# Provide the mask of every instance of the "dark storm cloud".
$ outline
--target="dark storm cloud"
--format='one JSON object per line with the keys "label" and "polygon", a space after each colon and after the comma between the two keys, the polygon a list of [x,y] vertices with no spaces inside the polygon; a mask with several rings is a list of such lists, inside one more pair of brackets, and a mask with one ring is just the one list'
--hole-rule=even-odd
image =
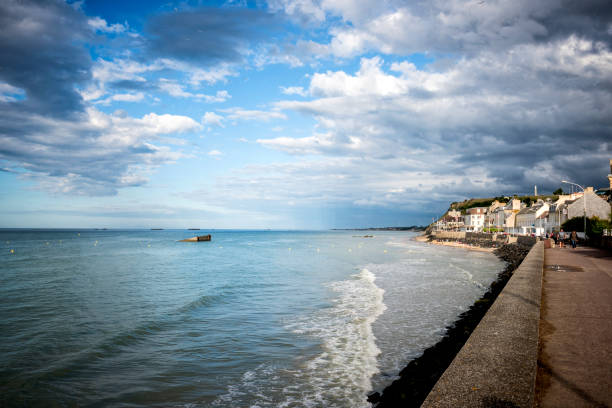
{"label": "dark storm cloud", "polygon": [[269,35],[278,26],[272,15],[260,10],[231,8],[221,9],[204,8],[164,14],[153,17],[146,23],[145,30],[149,40],[148,45],[148,52],[153,56],[171,58],[208,65],[212,65],[222,62],[239,62],[248,48],[265,35]]}
{"label": "dark storm cloud", "polygon": [[83,41],[91,34],[87,27],[85,17],[62,1],[15,1],[10,0],[0,2],[0,80],[25,91],[25,96],[23,100],[2,104],[2,110],[16,109],[56,116],[63,116],[83,109],[83,101],[75,87],[84,84],[90,77],[91,60],[87,52],[79,43]]}
{"label": "dark storm cloud", "polygon": [[558,36],[565,36],[573,34],[579,35],[612,44],[612,36],[607,32],[612,21],[612,2],[605,0],[585,0],[579,1],[565,0],[561,2],[553,2],[559,6],[554,8],[549,15],[542,17],[535,16],[535,19],[545,26],[548,32],[547,38]]}

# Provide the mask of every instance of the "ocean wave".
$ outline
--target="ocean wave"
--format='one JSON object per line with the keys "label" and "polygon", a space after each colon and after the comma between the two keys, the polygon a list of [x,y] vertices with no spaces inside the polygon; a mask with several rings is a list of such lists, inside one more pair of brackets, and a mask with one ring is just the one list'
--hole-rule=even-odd
{"label": "ocean wave", "polygon": [[194,311],[203,307],[208,307],[220,302],[224,300],[224,295],[220,294],[216,295],[204,295],[190,302],[179,309],[179,312],[182,313]]}
{"label": "ocean wave", "polygon": [[294,322],[286,325],[286,329],[296,334],[316,339],[320,344],[320,353],[312,357],[299,361],[292,367],[280,367],[269,364],[264,364],[244,374],[240,383],[229,387],[227,393],[216,400],[212,406],[289,407],[370,407],[365,395],[372,389],[371,377],[378,372],[377,357],[380,353],[375,341],[372,324],[386,309],[383,300],[384,291],[375,284],[375,275],[365,268],[359,273],[346,280],[331,283],[327,286],[335,295],[332,306],[298,319]]}
{"label": "ocean wave", "polygon": [[448,263],[449,267],[453,268],[459,271],[466,279],[467,277],[467,281],[484,290],[488,289],[481,283],[474,279],[474,277],[473,273],[468,270],[465,269],[458,265],[453,263]]}

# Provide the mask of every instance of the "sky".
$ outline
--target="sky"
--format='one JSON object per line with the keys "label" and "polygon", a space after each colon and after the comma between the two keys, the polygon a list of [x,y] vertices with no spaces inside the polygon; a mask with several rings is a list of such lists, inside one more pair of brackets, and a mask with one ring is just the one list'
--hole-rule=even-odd
{"label": "sky", "polygon": [[540,193],[553,192],[566,179],[585,186],[606,187],[612,150],[612,4],[608,1],[515,0],[421,1],[371,0],[167,1],[57,1],[3,0],[0,4],[0,228],[161,228],[314,229],[422,225],[441,215],[452,202],[468,198],[532,193],[536,184]]}

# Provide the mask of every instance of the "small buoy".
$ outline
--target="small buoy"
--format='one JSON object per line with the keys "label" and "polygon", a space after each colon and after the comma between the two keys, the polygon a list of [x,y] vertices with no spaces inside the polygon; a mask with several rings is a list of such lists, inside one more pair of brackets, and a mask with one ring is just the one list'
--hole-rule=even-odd
{"label": "small buoy", "polygon": [[384,252],[385,253],[389,252],[385,249]]}
{"label": "small buoy", "polygon": [[15,250],[14,252],[14,249],[11,249],[10,252],[12,254],[14,254]]}

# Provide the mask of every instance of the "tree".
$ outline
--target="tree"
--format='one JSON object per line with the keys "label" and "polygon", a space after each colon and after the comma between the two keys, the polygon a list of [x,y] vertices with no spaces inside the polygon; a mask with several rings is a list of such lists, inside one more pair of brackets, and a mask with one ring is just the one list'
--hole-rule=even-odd
{"label": "tree", "polygon": [[553,195],[562,195],[563,193],[563,189],[561,188],[559,188],[553,192]]}
{"label": "tree", "polygon": [[[612,227],[611,223],[606,220],[602,220],[597,217],[587,218],[587,236],[592,237],[601,237],[604,229],[611,229]],[[584,226],[584,222],[583,217],[575,217],[563,223],[562,228],[566,231],[583,231]]]}

